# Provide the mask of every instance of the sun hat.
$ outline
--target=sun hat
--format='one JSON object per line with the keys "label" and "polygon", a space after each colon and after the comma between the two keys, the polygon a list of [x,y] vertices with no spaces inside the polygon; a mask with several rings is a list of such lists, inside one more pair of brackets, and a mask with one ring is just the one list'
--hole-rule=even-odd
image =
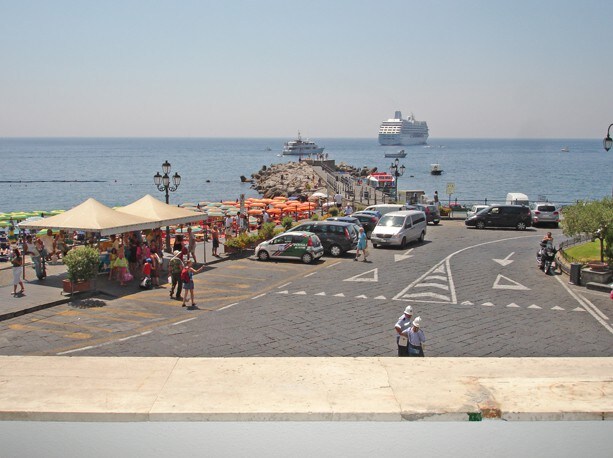
{"label": "sun hat", "polygon": [[421,317],[418,317],[414,319],[412,323],[413,325],[414,326],[419,328],[421,324]]}
{"label": "sun hat", "polygon": [[411,307],[410,305],[406,307],[404,311],[404,314],[412,315],[413,313],[412,305]]}

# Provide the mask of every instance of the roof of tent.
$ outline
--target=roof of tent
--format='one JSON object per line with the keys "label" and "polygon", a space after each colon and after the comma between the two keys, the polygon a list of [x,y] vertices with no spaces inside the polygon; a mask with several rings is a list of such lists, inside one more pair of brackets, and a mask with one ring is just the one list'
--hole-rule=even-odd
{"label": "roof of tent", "polygon": [[158,226],[164,226],[182,224],[198,221],[206,219],[206,215],[200,212],[196,212],[191,210],[166,204],[156,199],[150,195],[145,196],[129,205],[116,209],[119,212],[138,216],[157,221]]}
{"label": "roof of tent", "polygon": [[35,221],[19,223],[19,227],[32,229],[51,228],[73,231],[78,231],[99,232],[102,236],[113,234],[138,230],[148,229],[159,227],[159,223],[151,219],[114,210],[92,198],[89,198],[84,202],[69,210],[60,214],[50,217]]}

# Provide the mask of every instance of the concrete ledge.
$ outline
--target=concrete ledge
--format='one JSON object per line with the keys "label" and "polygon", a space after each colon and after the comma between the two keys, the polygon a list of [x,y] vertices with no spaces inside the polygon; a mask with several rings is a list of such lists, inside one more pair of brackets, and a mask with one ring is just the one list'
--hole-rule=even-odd
{"label": "concrete ledge", "polygon": [[0,420],[94,421],[380,421],[463,420],[489,418],[511,420],[613,420],[613,358],[124,358],[0,356]]}

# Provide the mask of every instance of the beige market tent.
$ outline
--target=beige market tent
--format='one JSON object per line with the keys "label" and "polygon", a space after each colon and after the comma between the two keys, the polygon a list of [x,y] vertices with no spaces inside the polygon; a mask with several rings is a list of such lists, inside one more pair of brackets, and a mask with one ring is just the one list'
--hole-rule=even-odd
{"label": "beige market tent", "polygon": [[156,227],[183,224],[199,221],[206,219],[206,215],[202,213],[166,204],[156,199],[150,195],[145,196],[129,205],[117,209],[118,212],[141,217],[156,221],[157,225]]}
{"label": "beige market tent", "polygon": [[159,226],[160,224],[152,219],[117,211],[110,208],[92,198],[90,198],[81,204],[63,213],[51,217],[29,222],[23,222],[18,226],[23,229],[33,229],[52,228],[70,231],[76,231],[99,232],[102,236],[138,230],[151,229]]}

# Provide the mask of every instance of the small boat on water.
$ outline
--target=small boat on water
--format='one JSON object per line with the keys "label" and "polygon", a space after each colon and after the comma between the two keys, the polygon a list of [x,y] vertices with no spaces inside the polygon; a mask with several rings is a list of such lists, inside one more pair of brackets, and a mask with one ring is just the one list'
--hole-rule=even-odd
{"label": "small boat on water", "polygon": [[561,152],[568,152],[570,151],[569,147],[564,146],[566,147],[561,148]]}
{"label": "small boat on water", "polygon": [[436,164],[431,164],[431,169],[430,173],[433,175],[440,175],[444,172],[443,171],[438,163],[434,163]]}
{"label": "small boat on water", "polygon": [[389,158],[404,158],[406,157],[406,153],[405,150],[400,150],[397,152],[390,152],[384,153],[384,157]]}

